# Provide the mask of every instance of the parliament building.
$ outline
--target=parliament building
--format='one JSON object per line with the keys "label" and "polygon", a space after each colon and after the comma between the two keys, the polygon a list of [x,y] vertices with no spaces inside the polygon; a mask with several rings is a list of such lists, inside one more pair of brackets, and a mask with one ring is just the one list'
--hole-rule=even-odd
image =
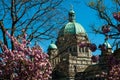
{"label": "parliament building", "polygon": [[72,8],[68,13],[68,23],[61,28],[58,34],[58,38],[57,38],[56,42],[51,42],[51,43],[48,48],[48,52],[51,64],[52,64],[53,70],[52,76],[52,80],[105,80],[104,78],[100,77],[99,78],[99,73],[100,75],[102,71],[107,71],[107,69],[105,63],[105,58],[106,54],[110,54],[112,53],[112,49],[109,43],[106,41],[104,42],[105,46],[106,44],[107,50],[101,53],[99,62],[96,63],[92,62],[91,57],[92,57],[92,53],[88,47],[81,47],[80,48],[79,43],[83,42],[87,43],[91,43],[89,39],[88,40],[88,35],[85,30],[83,26],[80,24],[76,22],[75,15],[75,13]]}

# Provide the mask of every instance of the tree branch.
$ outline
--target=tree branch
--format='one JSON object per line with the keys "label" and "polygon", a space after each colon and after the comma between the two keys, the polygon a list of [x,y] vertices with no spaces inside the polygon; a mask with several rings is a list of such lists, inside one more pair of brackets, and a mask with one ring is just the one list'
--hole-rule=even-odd
{"label": "tree branch", "polygon": [[8,47],[7,39],[6,38],[6,34],[5,36],[6,32],[6,29],[4,28],[3,21],[0,21],[0,26],[3,36],[3,40],[4,44]]}

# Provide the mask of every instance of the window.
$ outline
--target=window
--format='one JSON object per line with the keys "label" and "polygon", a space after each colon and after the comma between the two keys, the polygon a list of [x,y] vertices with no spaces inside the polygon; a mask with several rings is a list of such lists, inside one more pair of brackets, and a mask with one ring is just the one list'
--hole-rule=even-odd
{"label": "window", "polygon": [[79,46],[79,52],[81,52],[81,48]]}
{"label": "window", "polygon": [[73,50],[75,52],[77,52],[77,49],[74,45]]}
{"label": "window", "polygon": [[88,52],[89,51],[87,46],[86,48],[85,46],[85,52]]}
{"label": "window", "polygon": [[66,61],[66,58],[61,59],[64,61]]}
{"label": "window", "polygon": [[70,53],[72,50],[71,46],[69,49]]}
{"label": "window", "polygon": [[82,52],[84,52],[84,46],[82,49]]}
{"label": "window", "polygon": [[79,48],[79,52],[83,52],[81,53],[85,52],[85,47],[81,47],[83,48]]}

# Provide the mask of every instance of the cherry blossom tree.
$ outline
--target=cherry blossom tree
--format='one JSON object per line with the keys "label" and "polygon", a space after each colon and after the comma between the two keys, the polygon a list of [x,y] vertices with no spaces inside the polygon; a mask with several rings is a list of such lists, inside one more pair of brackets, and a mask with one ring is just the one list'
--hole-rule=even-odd
{"label": "cherry blossom tree", "polygon": [[51,77],[50,76],[52,70],[51,65],[48,59],[48,55],[42,52],[42,50],[40,46],[36,45],[32,47],[31,47],[26,44],[29,44],[29,41],[26,40],[26,33],[19,41],[13,36],[11,36],[6,30],[6,33],[11,40],[12,40],[14,44],[14,48],[13,50],[9,49],[8,49],[6,45],[2,44],[2,47],[3,53],[0,54],[0,79],[3,80],[47,80]]}
{"label": "cherry blossom tree", "polygon": [[[119,47],[120,43],[120,0],[110,0],[109,2],[106,0],[91,0],[88,4],[88,5],[91,9],[95,10],[98,15],[99,19],[103,21],[103,22],[100,26],[100,27],[95,26],[91,26],[93,30],[96,34],[100,34],[104,35],[105,39],[104,37],[105,41],[106,41],[110,39],[114,40],[113,41],[112,44],[112,48],[115,47],[117,48],[115,50],[114,48],[114,53],[112,54],[105,54],[104,56],[104,60],[105,64],[103,65],[106,65],[106,71],[104,71],[98,76],[103,77],[108,80],[120,80],[120,53],[119,55],[120,51],[120,45]],[[89,47],[89,48],[92,52],[96,51],[96,49],[102,50],[100,51],[102,52],[106,51],[108,47],[107,48],[105,44],[102,44],[97,47],[96,44],[92,43],[93,44],[89,43],[80,43],[80,47],[85,47],[83,46]],[[93,62],[96,62],[100,60],[100,57],[98,56],[93,55],[91,58]],[[106,5],[108,3],[111,5]]]}
{"label": "cherry blossom tree", "polygon": [[[114,40],[112,44],[113,44],[112,48],[113,47],[115,46],[116,48],[113,54],[106,55],[105,57],[104,57],[106,61],[106,65],[108,70],[107,72],[103,72],[101,75],[101,77],[105,77],[108,80],[120,80],[120,58],[118,57],[120,52],[120,49],[118,45],[120,45],[120,6],[119,8],[120,4],[120,0],[111,0],[107,3],[112,4],[108,6],[109,5],[105,5],[107,4],[106,0],[92,0],[94,1],[90,1],[88,6],[92,9],[96,11],[97,12],[100,19],[104,21],[104,25],[103,23],[102,26],[97,29],[96,30],[96,26],[92,26],[93,31],[96,33],[101,34],[105,36],[105,40],[109,40],[110,39]],[[98,48],[102,51],[105,51],[107,48],[103,43],[101,46],[100,44]],[[94,56],[92,57],[93,61],[97,61],[97,57]],[[92,50],[94,48],[93,46]]]}

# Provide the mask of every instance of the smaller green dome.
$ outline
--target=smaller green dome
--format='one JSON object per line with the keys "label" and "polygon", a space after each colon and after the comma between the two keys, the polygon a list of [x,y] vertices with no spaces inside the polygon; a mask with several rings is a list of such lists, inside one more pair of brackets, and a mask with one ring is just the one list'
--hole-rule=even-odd
{"label": "smaller green dome", "polygon": [[110,44],[109,45],[108,41],[105,41],[104,44],[107,48],[112,48]]}
{"label": "smaller green dome", "polygon": [[56,45],[52,40],[51,43],[48,48],[49,49],[57,49],[57,46]]}

